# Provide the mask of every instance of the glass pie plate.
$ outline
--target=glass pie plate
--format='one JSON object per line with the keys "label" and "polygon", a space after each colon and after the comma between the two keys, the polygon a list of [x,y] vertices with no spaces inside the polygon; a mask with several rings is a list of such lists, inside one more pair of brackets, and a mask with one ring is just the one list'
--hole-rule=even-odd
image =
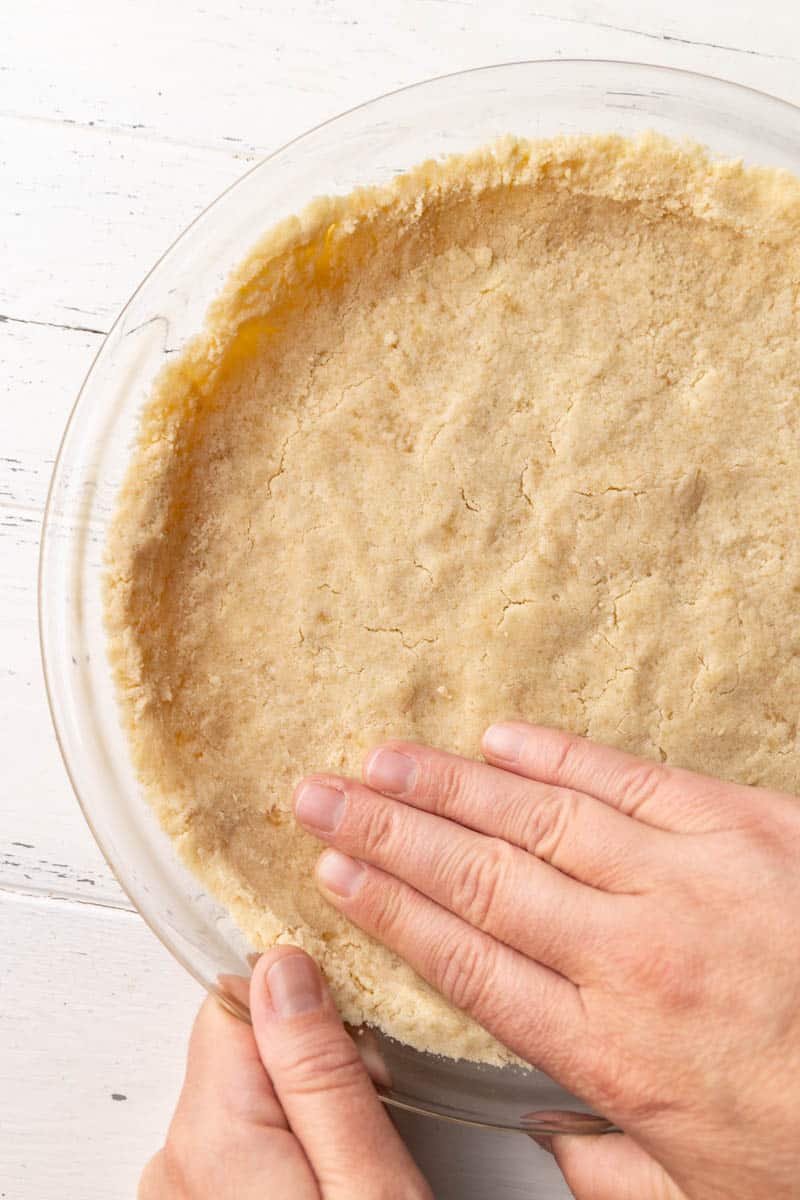
{"label": "glass pie plate", "polygon": [[[423,160],[469,149],[508,133],[529,137],[612,131],[633,136],[648,129],[706,144],[714,154],[800,172],[800,111],[787,103],[730,83],[685,72],[632,63],[558,60],[504,64],[434,79],[376,99],[309,131],[252,169],[196,219],[153,268],[120,315],[94,361],[68,423],[52,479],[42,539],[39,597],[42,651],[51,710],[66,766],[88,823],[123,888],[153,931],[196,979],[242,1017],[248,1015],[229,977],[248,976],[252,950],[227,914],[180,863],[149,808],[132,767],[106,654],[101,591],[104,539],[148,391],[161,366],[201,327],[207,307],[228,275],[267,228],[321,194],[346,193],[358,185],[381,182]],[[369,1047],[383,1058],[381,1090],[386,1102],[456,1121],[544,1133],[564,1128],[590,1132],[610,1126],[540,1072],[514,1067],[497,1068],[422,1054],[370,1030]]]}

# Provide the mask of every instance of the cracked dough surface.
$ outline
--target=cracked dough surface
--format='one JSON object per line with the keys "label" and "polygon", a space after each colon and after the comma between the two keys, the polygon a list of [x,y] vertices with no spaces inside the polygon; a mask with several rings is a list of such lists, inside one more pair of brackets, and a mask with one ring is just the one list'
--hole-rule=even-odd
{"label": "cracked dough surface", "polygon": [[187,860],[259,948],[280,940],[301,943],[321,961],[347,1020],[372,1022],[407,1043],[457,1057],[503,1061],[503,1048],[319,899],[310,876],[320,845],[295,826],[289,806],[294,783],[310,769],[358,772],[363,751],[387,736],[412,737],[473,756],[483,727],[500,716],[557,724],[646,755],[751,783],[800,791],[800,541],[800,183],[786,174],[709,161],[702,151],[649,136],[635,143],[612,137],[502,143],[465,158],[425,165],[381,188],[321,201],[271,232],[231,280],[202,334],[161,377],[150,400],[109,543],[108,616],[111,651],[138,769],[163,824]]}

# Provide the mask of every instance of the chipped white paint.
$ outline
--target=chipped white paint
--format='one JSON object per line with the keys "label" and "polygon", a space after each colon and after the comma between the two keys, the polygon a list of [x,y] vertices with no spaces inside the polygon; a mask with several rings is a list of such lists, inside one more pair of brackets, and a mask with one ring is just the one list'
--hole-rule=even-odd
{"label": "chipped white paint", "polygon": [[[161,1135],[180,1078],[184,1041],[199,991],[133,914],[82,823],[52,737],[41,678],[36,630],[35,581],[39,529],[48,480],[63,423],[100,340],[137,281],[185,224],[250,163],[316,122],[382,91],[442,72],[522,57],[615,57],[649,61],[722,75],[800,103],[800,27],[794,1],[694,0],[538,0],[397,0],[377,6],[373,0],[202,0],[85,0],[77,8],[52,0],[28,0],[0,11],[0,743],[3,752],[0,839],[0,1200],[46,1200],[58,1196],[121,1200],[133,1195],[137,1170]],[[489,1137],[403,1117],[402,1124],[445,1200],[566,1196],[548,1160],[521,1138]]]}

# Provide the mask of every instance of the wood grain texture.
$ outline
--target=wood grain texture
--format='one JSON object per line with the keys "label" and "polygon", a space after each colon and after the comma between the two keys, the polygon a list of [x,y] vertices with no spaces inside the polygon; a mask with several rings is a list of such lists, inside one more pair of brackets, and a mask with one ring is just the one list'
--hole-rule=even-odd
{"label": "wood grain texture", "polygon": [[[0,933],[5,947],[0,976],[0,1200],[43,1200],[64,1196],[118,1200],[134,1195],[137,1170],[162,1137],[181,1074],[186,1034],[199,992],[133,913],[82,822],[52,735],[39,662],[35,598],[39,531],[48,482],[64,421],[104,333],[138,281],[184,226],[252,162],[319,121],[381,92],[433,75],[491,62],[530,57],[605,57],[643,60],[721,75],[800,103],[800,28],[794,0],[653,3],[649,0],[502,0],[490,6],[478,0],[289,0],[281,6],[264,0],[84,0],[77,9],[51,0],[0,7],[0,683],[0,735],[4,764],[0,809]],[[434,1181],[439,1200],[567,1196],[552,1164],[523,1139],[488,1136],[402,1116],[399,1122]]]}
{"label": "wood grain texture", "polygon": [[0,594],[3,608],[0,623],[0,679],[4,695],[0,710],[0,738],[4,762],[2,801],[0,812],[0,888],[62,895],[107,904],[128,904],[83,823],[60,761],[45,698],[39,655],[36,602],[36,577],[40,528],[49,479],[64,424],[85,372],[101,341],[100,335],[15,321],[0,322],[0,362],[2,366],[0,405]]}
{"label": "wood grain texture", "polygon": [[0,1062],[3,1137],[0,1146],[0,1194],[14,1200],[55,1200],[60,1197],[93,1200],[133,1197],[135,1180],[145,1160],[160,1144],[181,1082],[185,1042],[201,990],[157,942],[137,914],[86,907],[68,902],[4,895],[0,897],[0,938],[5,949],[0,970],[2,1005],[2,1051]]}
{"label": "wood grain texture", "polygon": [[490,6],[478,0],[392,0],[377,7],[371,0],[290,0],[279,6],[264,0],[234,0],[230,3],[174,0],[167,6],[156,0],[83,3],[81,20],[51,0],[31,0],[5,22],[0,109],[48,121],[66,121],[130,131],[143,137],[262,153],[334,112],[379,93],[428,76],[495,61],[568,55],[640,58],[723,74],[763,87],[767,59],[773,91],[796,90],[800,40],[794,5],[788,0],[755,8],[745,0],[709,0],[702,4],[623,0],[499,0]]}
{"label": "wood grain texture", "polygon": [[[3,1100],[0,1196],[15,1200],[106,1200],[133,1197],[135,1180],[145,1160],[160,1146],[181,1084],[185,1046],[193,1015],[202,998],[201,991],[153,937],[136,914],[88,909],[71,903],[0,895],[0,937],[5,950],[0,970],[3,1034],[0,1062],[0,1096]],[[457,1200],[474,1195],[468,1185],[491,1160],[495,1195],[505,1200],[529,1200],[533,1172],[538,1174],[537,1200],[560,1200],[566,1193],[552,1162],[524,1137],[494,1136],[418,1119],[406,1113],[397,1115],[398,1127],[413,1141],[415,1153],[434,1186],[438,1200]]]}
{"label": "wood grain texture", "polygon": [[0,311],[7,325],[25,321],[64,327],[75,332],[105,333],[125,301],[151,266],[186,225],[221,191],[244,171],[248,161],[200,147],[179,145],[60,122],[0,117],[0,153],[13,155],[14,168],[0,195],[0,243],[5,249],[4,268],[0,276]]}

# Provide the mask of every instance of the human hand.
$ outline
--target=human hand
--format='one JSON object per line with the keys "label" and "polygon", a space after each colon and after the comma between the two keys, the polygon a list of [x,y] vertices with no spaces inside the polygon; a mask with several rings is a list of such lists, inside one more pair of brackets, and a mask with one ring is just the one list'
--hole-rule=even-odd
{"label": "human hand", "polygon": [[369,754],[362,783],[323,773],[304,780],[294,797],[297,820],[334,847],[319,860],[318,882],[333,906],[407,960],[425,979],[522,1057],[535,1064],[624,1129],[625,1136],[555,1137],[551,1147],[578,1200],[787,1200],[798,1195],[800,1163],[800,801],[790,796],[728,783],[650,762],[560,732],[515,722],[492,727],[483,738],[486,765],[410,743],[392,743]]}
{"label": "human hand", "polygon": [[190,1042],[185,1082],[164,1148],[147,1165],[141,1181],[137,1200],[394,1200],[432,1200],[431,1194],[385,1112],[351,1039],[347,1036],[314,962],[296,948],[283,946],[262,957],[255,966],[250,986],[251,1027],[225,1011],[214,998],[207,999],[200,1010]]}

